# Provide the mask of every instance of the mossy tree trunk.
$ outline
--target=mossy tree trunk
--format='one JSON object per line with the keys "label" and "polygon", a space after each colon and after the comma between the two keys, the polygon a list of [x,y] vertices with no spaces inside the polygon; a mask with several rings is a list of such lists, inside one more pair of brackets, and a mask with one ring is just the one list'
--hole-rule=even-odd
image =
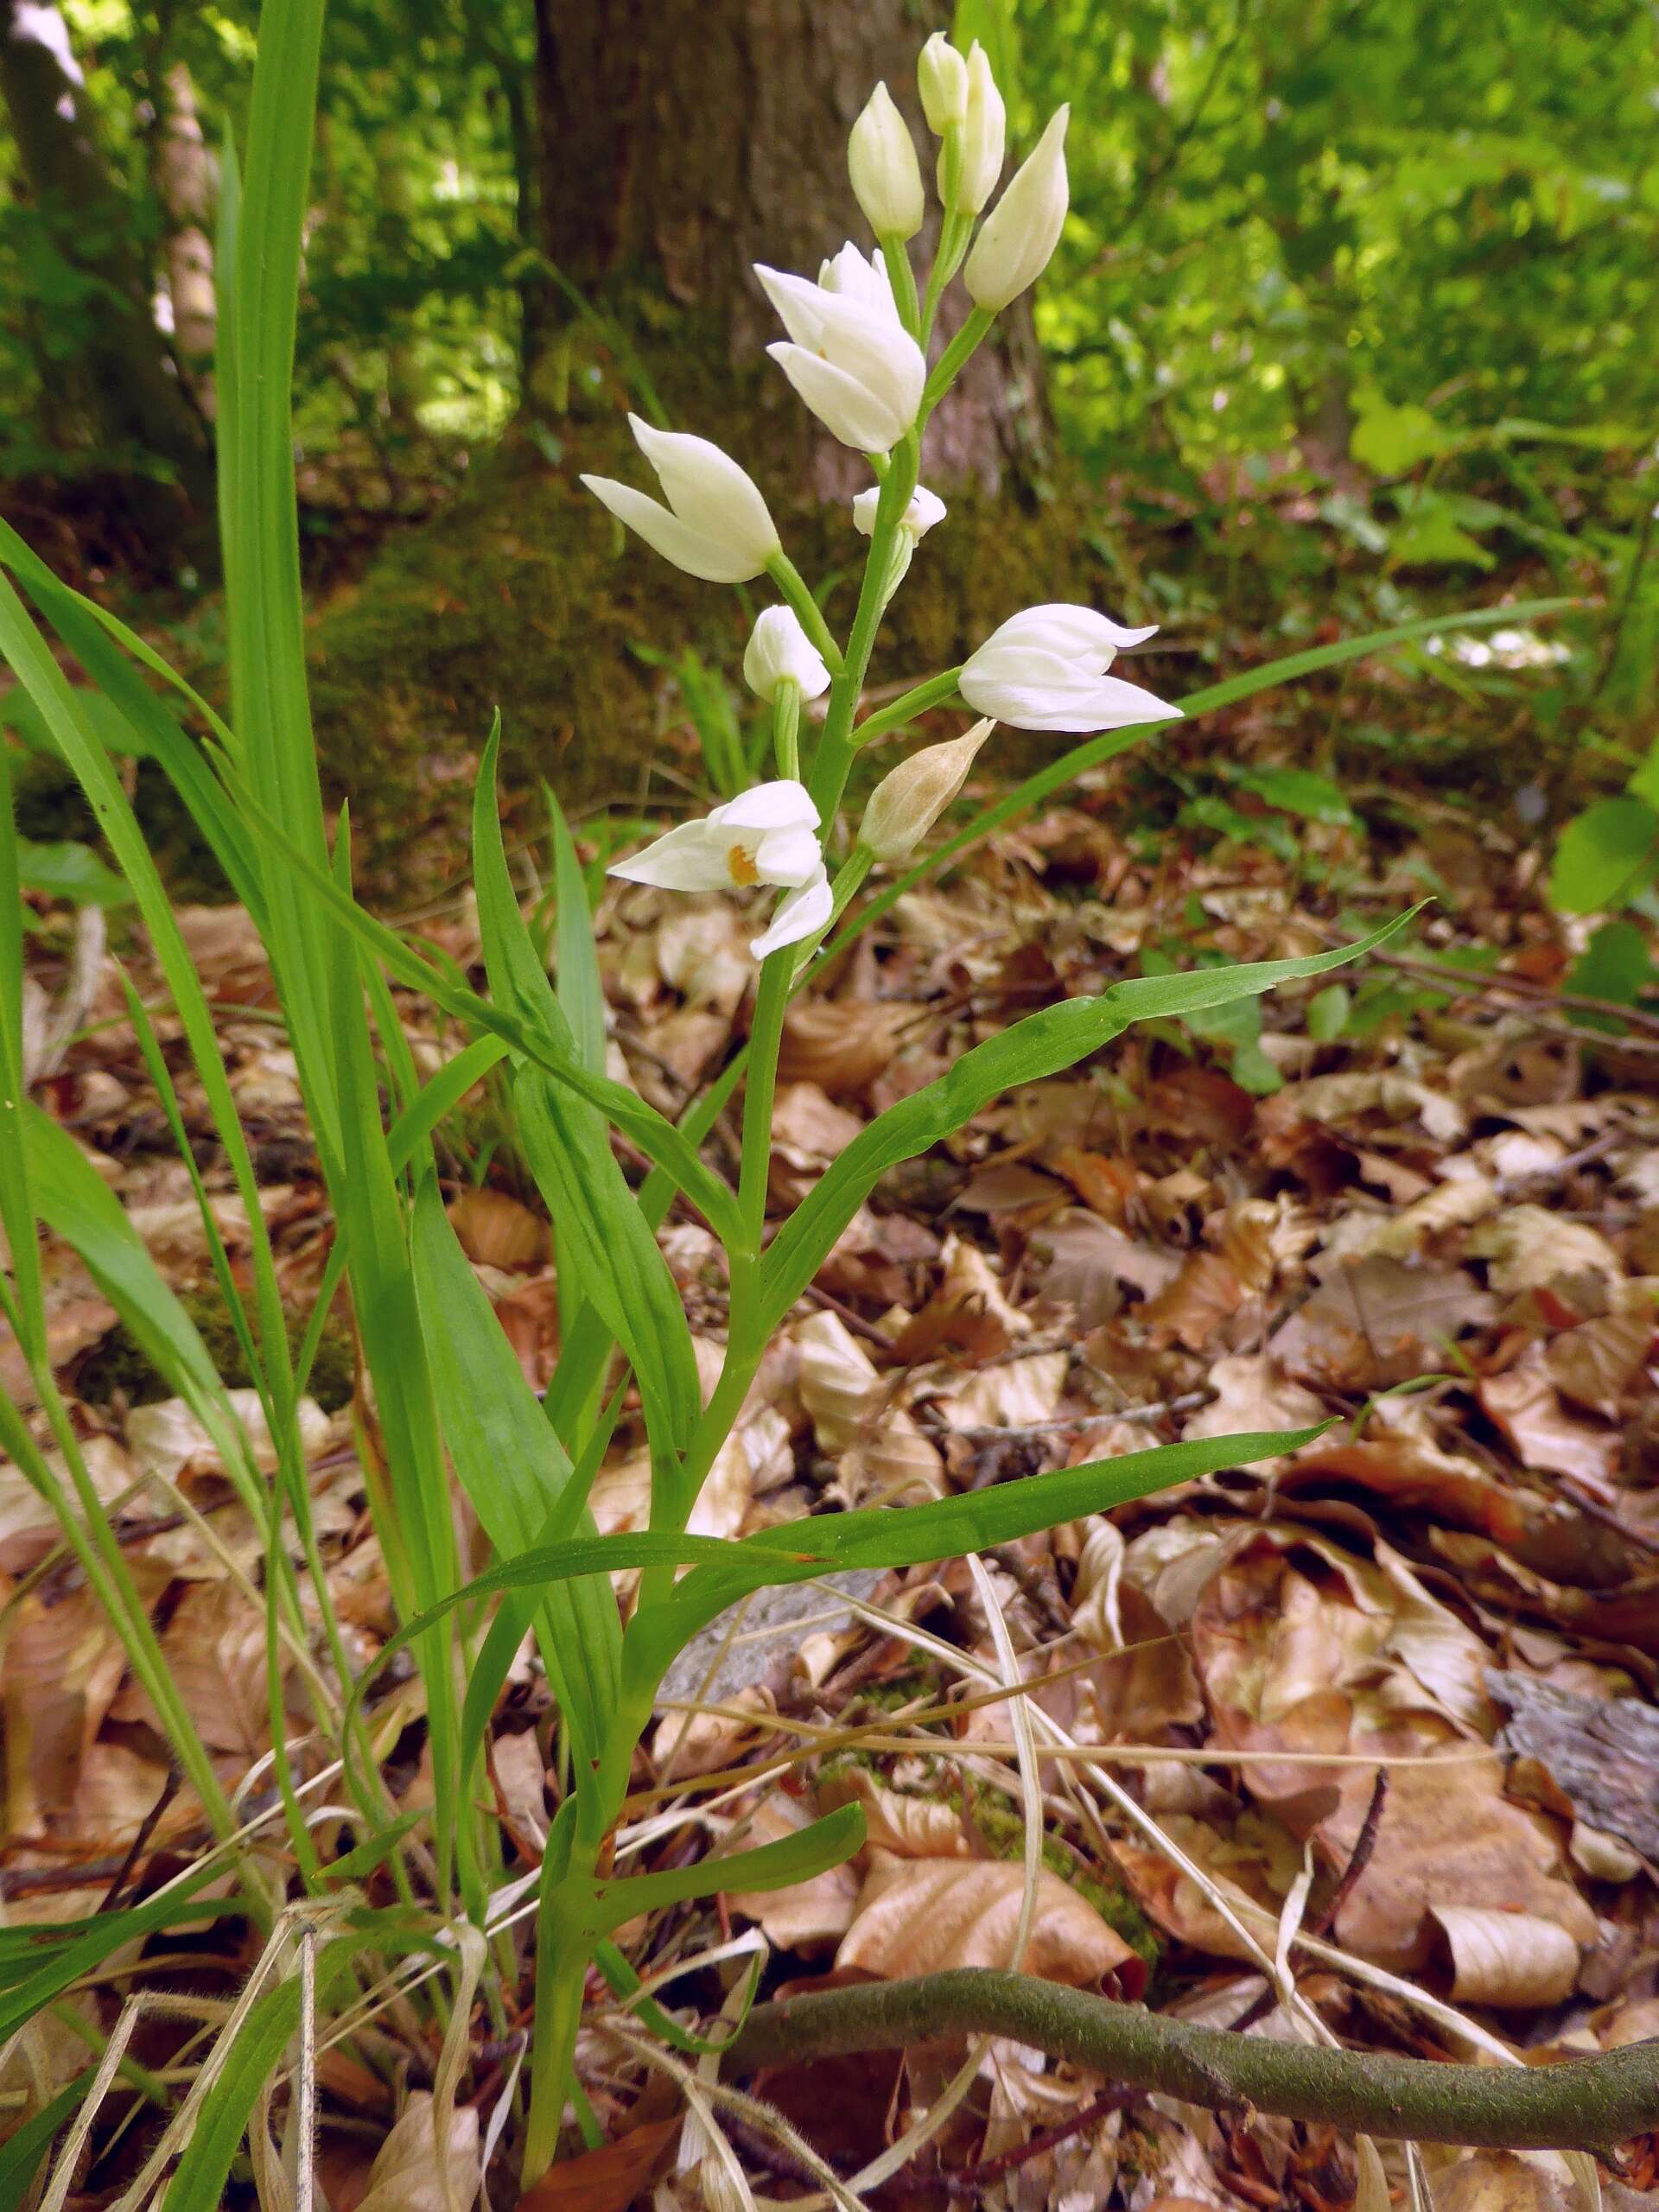
{"label": "mossy tree trunk", "polygon": [[[569,804],[664,799],[695,775],[671,686],[632,649],[695,650],[731,669],[754,604],[680,575],[621,532],[577,485],[584,469],[648,481],[625,423],[648,387],[672,425],[712,437],[760,481],[803,572],[837,576],[831,617],[848,619],[861,555],[846,502],[869,480],[868,465],[818,429],[763,352],[778,328],[751,270],[753,261],[811,272],[848,238],[868,243],[846,178],[847,134],[875,81],[887,81],[931,170],[934,153],[915,101],[915,56],[944,10],[926,0],[539,0],[524,222],[541,248],[543,280],[529,292],[524,399],[518,421],[456,508],[385,552],[355,600],[321,626],[315,676],[325,761],[385,870],[417,876],[423,863],[410,847],[426,823],[442,845],[494,706],[504,714],[504,776],[519,787],[550,775]],[[1056,512],[1039,359],[1027,315],[1016,310],[929,424],[922,476],[950,505],[893,608],[892,644],[876,680],[939,666],[1020,604],[1077,591],[1076,516]],[[665,754],[678,777],[652,780]]]}

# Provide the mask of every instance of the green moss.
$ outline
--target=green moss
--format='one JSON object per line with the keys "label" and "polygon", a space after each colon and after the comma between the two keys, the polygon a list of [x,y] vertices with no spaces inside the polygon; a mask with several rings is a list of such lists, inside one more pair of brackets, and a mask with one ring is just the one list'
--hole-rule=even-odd
{"label": "green moss", "polygon": [[[110,1332],[81,1364],[77,1375],[77,1394],[89,1403],[105,1404],[119,1391],[130,1404],[154,1402],[176,1395],[173,1382],[156,1367],[124,1323]],[[216,1372],[229,1388],[249,1388],[254,1382],[230,1312],[213,1281],[181,1294],[180,1303],[197,1331]],[[355,1380],[355,1352],[349,1327],[336,1310],[324,1325],[307,1389],[325,1411],[333,1412],[349,1402]],[[309,1317],[291,1313],[287,1318],[290,1357],[297,1354]],[[245,1303],[250,1327],[257,1341],[257,1322]]]}

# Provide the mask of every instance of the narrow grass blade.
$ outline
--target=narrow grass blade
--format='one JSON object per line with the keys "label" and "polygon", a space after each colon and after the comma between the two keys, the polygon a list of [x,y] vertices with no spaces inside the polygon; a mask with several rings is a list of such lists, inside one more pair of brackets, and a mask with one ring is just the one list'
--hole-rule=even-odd
{"label": "narrow grass blade", "polygon": [[165,2193],[168,2212],[219,2212],[232,2168],[258,2094],[300,2023],[301,1988],[298,1980],[286,1980],[263,1993],[251,2006],[197,2120]]}

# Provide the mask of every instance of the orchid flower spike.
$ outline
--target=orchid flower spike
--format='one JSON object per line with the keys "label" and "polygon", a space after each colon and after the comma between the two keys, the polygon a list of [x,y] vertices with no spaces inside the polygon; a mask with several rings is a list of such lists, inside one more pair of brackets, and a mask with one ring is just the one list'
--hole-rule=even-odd
{"label": "orchid flower spike", "polygon": [[630,414],[629,421],[635,440],[658,477],[667,505],[618,480],[585,474],[580,480],[616,517],[676,566],[703,580],[719,582],[747,582],[760,575],[781,548],[779,535],[762,494],[744,470],[714,443],[693,435],[664,431]]}
{"label": "orchid flower spike", "polygon": [[899,317],[886,269],[849,243],[821,268],[818,283],[756,264],[756,273],[790,335],[767,347],[803,400],[837,439],[864,452],[886,453],[913,426],[926,378],[925,358]]}
{"label": "orchid flower spike", "polygon": [[630,859],[611,866],[609,874],[664,889],[688,892],[744,889],[764,884],[785,890],[769,928],[750,944],[757,960],[815,933],[830,919],[833,900],[818,836],[819,812],[802,784],[789,779],[762,784],[714,810],[704,818],[678,825]]}
{"label": "orchid flower spike", "polygon": [[1032,730],[1084,733],[1179,717],[1181,711],[1145,690],[1106,674],[1117,650],[1139,644],[1154,634],[1157,626],[1127,629],[1089,608],[1061,603],[1033,607],[1008,619],[980,645],[963,666],[957,688],[969,707],[1016,728]]}

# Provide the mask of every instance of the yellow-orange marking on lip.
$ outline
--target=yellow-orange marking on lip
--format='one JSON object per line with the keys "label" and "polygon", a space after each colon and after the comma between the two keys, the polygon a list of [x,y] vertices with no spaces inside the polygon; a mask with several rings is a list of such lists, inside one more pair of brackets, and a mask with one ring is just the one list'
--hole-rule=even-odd
{"label": "yellow-orange marking on lip", "polygon": [[747,848],[740,844],[735,844],[728,849],[728,871],[734,887],[749,887],[759,881],[759,875],[753,857]]}

